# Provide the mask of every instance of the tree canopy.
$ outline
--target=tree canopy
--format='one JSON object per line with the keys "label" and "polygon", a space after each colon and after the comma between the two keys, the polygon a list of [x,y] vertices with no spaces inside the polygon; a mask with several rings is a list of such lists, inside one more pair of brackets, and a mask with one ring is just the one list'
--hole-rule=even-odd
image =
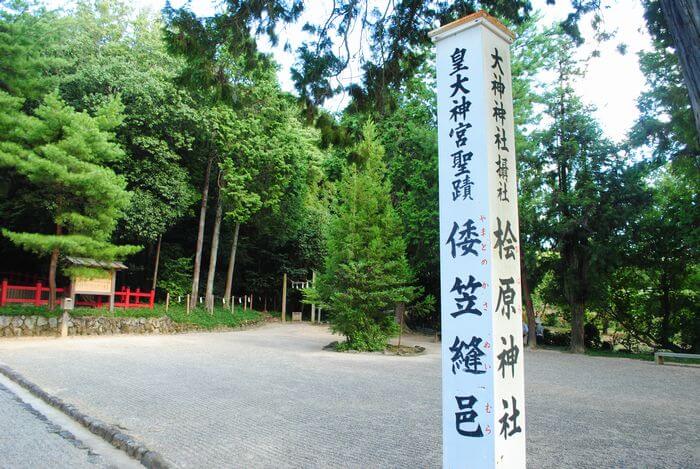
{"label": "tree canopy", "polygon": [[[545,27],[529,1],[397,1],[380,10],[367,0],[328,1],[305,29],[308,40],[294,43],[280,33],[283,25],[296,22],[313,4],[299,0],[225,0],[211,17],[198,17],[190,8],[167,5],[160,14],[139,13],[120,0],[79,1],[60,11],[30,0],[8,0],[0,8],[0,216],[3,220],[0,253],[8,271],[48,272],[55,290],[61,255],[81,255],[102,259],[124,258],[130,269],[118,281],[135,286],[156,285],[160,294],[190,295],[190,306],[223,304],[235,296],[253,294],[260,309],[279,310],[282,274],[301,282],[318,273],[317,287],[307,293],[328,312],[335,330],[347,338],[343,347],[379,349],[396,329],[394,311],[408,310],[410,326],[438,329],[439,271],[436,95],[433,52],[427,31],[482,8],[508,24],[519,36],[512,47],[512,63],[524,301],[531,327],[537,316],[550,327],[568,330],[564,342],[577,352],[596,344],[600,333],[611,348],[627,348],[699,350],[698,285],[698,193],[700,144],[680,46],[660,1],[643,1],[654,48],[639,54],[639,65],[648,83],[638,99],[639,117],[626,139],[609,141],[591,106],[576,94],[573,83],[585,79],[585,64],[575,59],[582,40],[579,23],[591,20],[601,38],[605,6],[598,0],[573,1],[571,13],[562,23]],[[262,37],[297,54],[290,71],[296,92],[284,92],[277,78],[278,64],[257,46]],[[347,107],[333,114],[322,106],[339,93],[348,95]],[[349,80],[338,80],[352,61],[361,67]],[[303,309],[298,291],[289,300]]]}

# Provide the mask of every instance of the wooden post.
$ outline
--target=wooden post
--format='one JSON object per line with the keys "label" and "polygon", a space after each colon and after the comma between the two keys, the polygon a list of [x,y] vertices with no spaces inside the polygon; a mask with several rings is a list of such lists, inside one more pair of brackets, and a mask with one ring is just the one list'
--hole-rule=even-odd
{"label": "wooden post", "polygon": [[0,294],[0,306],[4,306],[6,304],[7,298],[8,283],[6,279],[3,279]]}
{"label": "wooden post", "polygon": [[152,281],[152,290],[156,289],[158,275],[159,267],[159,262],[161,249],[162,239],[162,235],[159,235],[158,240],[156,252],[156,256],[153,276]]}
{"label": "wooden post", "polygon": [[243,311],[246,311],[247,309],[247,297],[245,294],[242,298],[243,304]]}
{"label": "wooden post", "polygon": [[190,311],[190,294],[187,294],[186,297],[186,314],[189,315]]}
{"label": "wooden post", "polygon": [[116,280],[116,271],[112,269],[111,274],[111,292],[109,298],[109,311],[110,313],[114,311],[115,296]]}
{"label": "wooden post", "polygon": [[170,296],[169,292],[166,292],[165,312],[167,313],[169,308]]}
{"label": "wooden post", "polygon": [[69,315],[68,313],[65,309],[62,314],[61,325],[61,337],[64,338],[68,336],[68,325]]}
{"label": "wooden post", "polygon": [[[315,322],[315,318],[316,312],[315,304],[311,303],[311,321],[312,325]],[[315,283],[316,273],[315,271],[316,270],[312,271],[312,276],[311,287],[313,288],[315,287]]]}
{"label": "wooden post", "polygon": [[285,272],[283,275],[283,280],[282,301],[282,315],[281,313],[282,322],[286,322],[286,307],[287,285],[287,275]]}
{"label": "wooden post", "polygon": [[42,285],[39,281],[36,285],[36,289],[35,293],[34,304],[36,306],[40,306],[41,302],[41,295]]}
{"label": "wooden post", "polygon": [[151,311],[154,307],[154,304],[155,290],[151,290],[150,292],[149,303],[149,309],[151,309]]}
{"label": "wooden post", "polygon": [[130,289],[128,286],[125,291],[125,308],[129,308],[130,302]]}
{"label": "wooden post", "polygon": [[252,312],[253,309],[253,299],[254,297],[252,292],[250,295],[250,308]]}
{"label": "wooden post", "polygon": [[[75,307],[76,299],[76,294],[75,289],[76,291],[75,285],[74,278],[71,278],[69,286],[69,291],[70,297],[72,301],[73,307]],[[65,298],[65,293],[64,296]]]}
{"label": "wooden post", "polygon": [[230,299],[230,310],[232,314],[234,313],[235,299],[236,298],[232,296]]}

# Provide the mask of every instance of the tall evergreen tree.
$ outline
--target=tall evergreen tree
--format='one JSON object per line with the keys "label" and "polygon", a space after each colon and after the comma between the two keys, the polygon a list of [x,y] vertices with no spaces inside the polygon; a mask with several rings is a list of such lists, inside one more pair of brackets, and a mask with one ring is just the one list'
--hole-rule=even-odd
{"label": "tall evergreen tree", "polygon": [[415,292],[411,285],[412,277],[406,258],[406,244],[400,220],[391,203],[390,183],[387,179],[383,146],[379,143],[374,124],[369,121],[363,128],[364,139],[356,148],[357,162],[348,169],[340,185],[339,196],[340,205],[329,227],[325,268],[318,280],[317,292],[330,312],[332,331],[345,335],[346,341],[343,347],[362,350],[379,350],[385,347],[387,338],[396,330],[393,311],[394,304],[411,302]]}
{"label": "tall evergreen tree", "polygon": [[[15,244],[40,255],[50,255],[49,279],[50,295],[49,304],[52,309],[55,305],[56,293],[56,272],[60,254],[87,256],[102,260],[112,260],[138,251],[140,247],[112,245],[109,238],[129,201],[124,179],[105,166],[122,157],[124,153],[114,141],[112,130],[121,122],[121,104],[115,99],[99,109],[95,117],[75,111],[60,100],[56,93],[48,95],[41,106],[31,116],[22,112],[23,101],[0,91],[0,168],[11,169],[31,182],[43,196],[55,228],[53,233],[26,233],[3,230],[3,234]],[[81,275],[99,275],[99,272],[82,271]]]}
{"label": "tall evergreen tree", "polygon": [[543,171],[544,192],[541,199],[543,216],[540,221],[544,228],[542,243],[556,248],[550,264],[555,274],[559,298],[571,320],[571,349],[575,352],[584,352],[584,330],[587,308],[598,298],[611,271],[624,252],[621,233],[633,226],[634,215],[644,198],[639,186],[639,172],[626,163],[618,147],[604,137],[601,127],[591,116],[593,110],[582,103],[572,89],[572,79],[581,74],[570,50],[574,47],[569,40],[563,38],[551,58],[558,76],[553,90],[544,94],[546,106],[544,114],[553,124],[533,137],[539,141],[539,147],[535,152],[537,161],[534,165]]}

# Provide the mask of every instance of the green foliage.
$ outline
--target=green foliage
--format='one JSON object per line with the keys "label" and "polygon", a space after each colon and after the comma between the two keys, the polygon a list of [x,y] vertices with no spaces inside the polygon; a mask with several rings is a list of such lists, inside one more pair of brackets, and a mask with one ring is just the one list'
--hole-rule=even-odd
{"label": "green foliage", "polygon": [[301,124],[298,117],[298,108],[281,93],[276,84],[262,78],[241,91],[249,105],[236,110],[223,106],[214,109],[215,138],[218,146],[218,152],[222,157],[221,166],[223,177],[222,192],[226,201],[226,215],[233,221],[246,222],[260,209],[279,210],[283,198],[298,195],[303,203],[307,187],[311,187],[319,179],[321,155],[318,149],[318,132]]}
{"label": "green foliage", "polygon": [[[610,143],[570,85],[580,74],[572,58],[581,14],[598,9],[597,0],[576,2],[562,29],[541,29],[527,2],[408,2],[374,16],[367,0],[338,0],[327,27],[309,24],[310,42],[294,45],[299,55],[292,74],[301,99],[280,92],[273,60],[257,51],[256,35],[275,37],[275,24],[296,20],[307,1],[224,1],[225,9],[209,18],[198,18],[188,9],[165,8],[163,19],[137,12],[121,0],[80,1],[69,11],[48,11],[31,0],[8,0],[0,8],[0,212],[3,221],[0,254],[12,269],[33,270],[40,265],[16,246],[44,255],[53,250],[99,258],[123,257],[135,249],[112,245],[114,239],[151,245],[163,235],[159,287],[182,297],[189,291],[197,193],[210,160],[228,223],[241,223],[234,285],[238,291],[270,297],[278,294],[281,271],[297,279],[310,278],[310,269],[322,270],[318,288],[306,296],[332,310],[335,330],[347,336],[341,348],[380,349],[395,328],[392,312],[397,301],[406,301],[409,320],[438,326],[434,304],[439,297],[437,142],[432,49],[426,34],[436,18],[444,23],[482,7],[504,19],[518,33],[512,54],[521,245],[536,311],[544,313],[546,325],[567,326],[571,318],[625,332],[628,341],[653,347],[699,350],[700,340],[698,247],[700,148],[685,86],[657,0],[643,1],[655,48],[640,54],[640,66],[649,86],[639,98],[640,118],[624,145]],[[370,40],[359,77],[343,88],[334,80],[354,51],[336,45],[356,27]],[[143,280],[154,260],[150,251],[130,259],[129,282]],[[342,88],[350,92],[350,104],[340,116],[317,108]],[[355,144],[368,118],[376,119],[377,129],[365,128],[365,143]],[[202,312],[201,320],[213,326],[219,322]],[[231,242],[231,229],[223,229],[223,243]],[[553,82],[539,83],[540,78],[555,74]]]}
{"label": "green foliage", "polygon": [[184,216],[197,198],[183,160],[189,156],[199,131],[199,111],[189,94],[172,83],[182,66],[181,62],[168,54],[162,39],[160,22],[144,14],[135,16],[127,4],[117,1],[101,1],[94,3],[80,3],[74,16],[63,18],[60,24],[68,31],[62,40],[68,57],[76,57],[69,72],[61,76],[60,93],[73,107],[93,113],[116,93],[124,105],[124,122],[116,130],[117,137],[126,154],[111,167],[124,176],[132,196],[119,231],[123,238],[143,242],[153,242],[177,221]]}
{"label": "green foliage", "polygon": [[573,60],[572,45],[567,39],[561,37],[555,40],[556,47],[548,58],[549,67],[557,72],[557,80],[543,96],[545,107],[544,116],[553,122],[548,128],[534,132],[532,136],[539,145],[528,149],[527,156],[520,169],[527,175],[523,187],[525,229],[530,229],[527,235],[529,245],[545,250],[548,245],[554,247],[554,253],[540,257],[540,268],[554,271],[553,281],[545,291],[548,303],[561,305],[572,320],[572,348],[580,352],[583,348],[585,311],[603,299],[607,280],[610,274],[626,257],[625,246],[631,233],[625,229],[638,223],[639,208],[648,203],[648,193],[643,186],[644,165],[630,165],[617,146],[605,139],[598,123],[591,117],[592,109],[581,102],[574,92],[571,84],[573,79],[581,74],[580,65]]}
{"label": "green foliage", "polygon": [[393,208],[390,196],[390,184],[386,177],[383,146],[379,143],[374,124],[369,122],[363,128],[364,140],[356,147],[357,163],[351,166],[344,175],[339,191],[339,206],[330,224],[327,241],[327,255],[324,270],[318,280],[317,290],[325,308],[329,309],[332,329],[346,337],[346,347],[361,350],[374,350],[383,349],[389,336],[396,332],[393,309],[397,302],[409,303],[414,298],[415,290],[411,285],[411,274],[405,255],[406,247],[399,218]]}
{"label": "green foliage", "polygon": [[[385,148],[389,179],[392,183],[391,196],[403,226],[403,235],[407,248],[407,256],[411,269],[416,273],[418,282],[428,295],[439,297],[439,253],[438,178],[436,104],[433,72],[426,67],[409,84],[398,99],[399,105],[395,112],[379,122],[380,138]],[[423,314],[422,318],[426,320],[432,317],[430,323],[435,324],[437,320],[435,309],[431,314]]]}
{"label": "green foliage", "polygon": [[32,1],[10,0],[0,4],[0,58],[0,89],[14,96],[25,98],[32,107],[45,93],[52,90],[57,85],[57,77],[56,73],[64,69],[68,62],[58,46],[58,39],[64,31],[56,24],[57,15],[46,10]]}
{"label": "green foliage", "polygon": [[158,288],[170,293],[171,297],[184,296],[190,293],[191,283],[192,257],[180,257],[178,258],[168,258],[164,259],[161,268],[160,277],[158,281]]}
{"label": "green foliage", "polygon": [[639,57],[640,68],[646,79],[647,88],[638,99],[639,117],[630,133],[630,145],[653,155],[648,184],[653,195],[651,202],[642,212],[639,232],[632,238],[633,262],[616,272],[609,296],[609,313],[638,341],[654,347],[700,351],[700,299],[697,293],[700,289],[698,274],[700,257],[700,213],[698,197],[700,190],[700,142],[688,95],[671,37],[658,1],[644,0],[645,17],[649,31],[653,39],[653,50],[640,52]]}
{"label": "green foliage", "polygon": [[55,93],[48,95],[32,116],[21,112],[22,100],[10,97],[7,93],[0,92],[0,167],[12,169],[25,178],[50,202],[51,221],[56,227],[55,234],[14,232],[3,229],[2,234],[24,249],[44,256],[57,249],[64,254],[90,257],[101,260],[112,260],[138,251],[140,247],[112,245],[109,240],[118,220],[130,199],[123,179],[104,166],[121,158],[124,154],[113,140],[112,130],[121,120],[119,102],[109,102],[98,110],[95,118],[75,111],[64,103]]}

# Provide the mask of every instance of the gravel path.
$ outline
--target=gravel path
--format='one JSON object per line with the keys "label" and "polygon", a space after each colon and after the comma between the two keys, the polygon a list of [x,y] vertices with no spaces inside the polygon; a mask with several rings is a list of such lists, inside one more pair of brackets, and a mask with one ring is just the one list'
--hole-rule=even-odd
{"label": "gravel path", "polygon": [[[439,346],[426,339],[427,354],[416,357],[398,357],[368,354],[344,354],[322,351],[321,347],[334,339],[324,327],[297,324],[277,325],[244,331],[163,336],[126,336],[91,338],[7,340],[0,342],[0,360],[49,391],[99,419],[118,425],[180,467],[438,467],[441,460]],[[526,352],[526,390],[528,417],[528,467],[700,467],[699,368],[657,365],[634,360],[586,357],[548,351]]]}
{"label": "gravel path", "polygon": [[100,456],[94,453],[69,433],[49,421],[41,414],[20,400],[4,386],[0,384],[0,468],[16,469],[27,468],[78,468],[109,467]]}

